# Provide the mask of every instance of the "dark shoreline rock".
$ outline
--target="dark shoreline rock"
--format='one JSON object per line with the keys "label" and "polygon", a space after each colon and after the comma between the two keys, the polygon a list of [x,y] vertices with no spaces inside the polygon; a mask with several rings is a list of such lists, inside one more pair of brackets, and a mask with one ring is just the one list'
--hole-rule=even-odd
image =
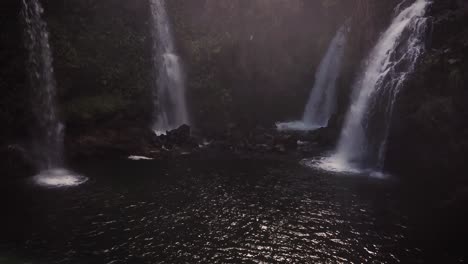
{"label": "dark shoreline rock", "polygon": [[0,173],[2,176],[23,177],[27,177],[33,175],[36,171],[35,165],[31,157],[26,149],[19,145],[15,144],[9,144],[11,145],[0,146]]}
{"label": "dark shoreline rock", "polygon": [[90,159],[128,158],[129,156],[146,157],[152,159],[165,159],[194,154],[229,153],[236,155],[273,156],[278,155],[304,158],[331,148],[338,134],[336,129],[328,128],[319,129],[315,131],[305,132],[289,131],[291,132],[278,131],[273,128],[268,129],[260,127],[252,130],[242,130],[233,128],[225,134],[216,138],[206,138],[199,136],[192,136],[191,127],[187,125],[183,125],[178,128],[157,136],[151,129],[131,128],[124,129],[104,128],[84,132],[80,135],[67,137],[66,144],[67,157],[71,160]]}

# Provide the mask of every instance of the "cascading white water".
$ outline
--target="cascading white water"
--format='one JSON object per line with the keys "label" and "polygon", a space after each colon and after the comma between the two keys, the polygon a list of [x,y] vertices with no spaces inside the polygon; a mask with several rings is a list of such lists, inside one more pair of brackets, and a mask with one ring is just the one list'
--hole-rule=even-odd
{"label": "cascading white water", "polygon": [[335,110],[337,102],[336,89],[336,83],[341,71],[341,63],[345,48],[348,29],[346,24],[339,29],[331,42],[329,47],[319,66],[318,70],[315,77],[315,83],[313,87],[301,121],[296,121],[276,124],[279,130],[311,130],[327,126],[328,122]]}
{"label": "cascading white water", "polygon": [[151,11],[153,20],[154,64],[158,72],[155,95],[155,104],[157,112],[155,115],[155,122],[152,128],[158,133],[162,133],[174,129],[183,124],[189,123],[185,94],[185,82],[183,68],[179,57],[177,56],[169,18],[167,14],[165,0],[151,0]]}
{"label": "cascading white water", "polygon": [[337,102],[336,89],[336,83],[341,71],[341,63],[345,48],[348,27],[346,25],[341,27],[332,41],[328,50],[319,67],[319,69],[316,75],[316,81],[314,87],[311,92],[303,117],[303,122],[308,125],[323,127],[327,125],[330,118],[335,111]]}
{"label": "cascading white water", "polygon": [[429,0],[415,0],[414,3],[405,8],[401,9],[401,4],[389,28],[384,32],[371,52],[364,70],[354,87],[354,92],[351,105],[346,118],[336,151],[334,155],[319,162],[318,166],[328,170],[353,172],[365,170],[382,170],[385,158],[386,146],[395,101],[408,76],[413,70],[418,60],[425,49],[424,40],[428,20],[424,15],[429,4]]}
{"label": "cascading white water", "polygon": [[32,97],[33,111],[36,116],[37,124],[37,128],[35,134],[37,140],[36,144],[36,148],[40,169],[48,169],[62,165],[63,127],[57,116],[56,107],[56,84],[52,62],[53,62],[49,42],[49,35],[45,21],[42,18],[43,8],[38,0],[23,0],[23,13],[26,29],[25,40],[29,53],[28,60],[30,83],[33,90]]}
{"label": "cascading white water", "polygon": [[77,185],[86,181],[85,177],[76,175],[64,169],[59,169],[63,164],[63,153],[64,127],[58,117],[56,109],[56,82],[52,63],[53,61],[49,41],[49,35],[46,23],[42,18],[43,10],[39,0],[23,0],[23,15],[25,26],[25,43],[29,52],[28,61],[28,70],[31,88],[33,89],[32,98],[33,113],[35,114],[37,124],[34,131],[35,141],[35,154],[41,173],[34,177],[35,182],[40,185],[57,186],[64,186]]}

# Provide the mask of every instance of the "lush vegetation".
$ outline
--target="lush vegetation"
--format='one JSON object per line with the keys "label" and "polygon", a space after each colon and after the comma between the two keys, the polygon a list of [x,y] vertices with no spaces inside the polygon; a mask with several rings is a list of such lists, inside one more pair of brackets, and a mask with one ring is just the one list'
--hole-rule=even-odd
{"label": "lush vegetation", "polygon": [[[200,0],[196,1],[172,0],[169,5],[177,43],[187,74],[188,101],[193,125],[207,135],[224,133],[227,127],[236,127],[247,130],[259,126],[267,127],[279,120],[295,119],[300,116],[314,80],[314,72],[330,40],[339,26],[350,18],[351,32],[343,73],[340,79],[340,109],[335,118],[337,130],[348,105],[350,87],[368,51],[389,21],[393,9],[399,1],[343,0]],[[152,24],[147,1],[101,0],[44,0],[45,16],[49,26],[59,93],[59,108],[63,119],[74,136],[122,127],[146,128],[152,119],[153,111],[152,99],[156,77],[152,57]],[[440,168],[461,168],[468,149],[467,119],[466,62],[468,40],[466,31],[467,9],[463,1],[440,1],[435,1],[430,11],[434,23],[429,50],[409,86],[401,95],[389,150],[390,164],[404,164],[402,153],[420,157],[417,168],[434,160],[439,161]],[[26,52],[22,44],[21,1],[8,0],[3,3],[0,36],[0,59],[2,63],[0,74],[0,121],[3,127],[0,136],[2,143],[28,139],[28,124],[31,119],[28,85],[25,70]],[[424,148],[424,156],[414,153]],[[405,168],[415,165],[408,163]]]}

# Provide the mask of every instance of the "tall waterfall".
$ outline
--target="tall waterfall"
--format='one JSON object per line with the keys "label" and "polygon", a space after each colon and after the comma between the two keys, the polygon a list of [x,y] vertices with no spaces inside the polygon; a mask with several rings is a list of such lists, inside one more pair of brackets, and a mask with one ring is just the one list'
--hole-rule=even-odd
{"label": "tall waterfall", "polygon": [[22,0],[23,8],[22,14],[25,24],[25,40],[26,46],[29,52],[28,61],[28,70],[31,88],[32,88],[32,104],[37,123],[34,135],[36,140],[35,145],[35,155],[38,161],[38,165],[41,172],[33,178],[37,184],[50,187],[76,186],[87,181],[86,177],[81,176],[62,168],[64,164],[63,157],[63,153],[64,127],[58,117],[56,109],[56,82],[52,62],[53,62],[46,22],[42,19],[43,9],[39,0]]}
{"label": "tall waterfall", "polygon": [[156,107],[155,122],[152,128],[159,133],[176,128],[181,125],[189,123],[185,94],[185,82],[183,69],[181,61],[176,52],[170,21],[167,14],[165,0],[151,0],[151,11],[153,20],[154,64],[158,72],[154,102]]}
{"label": "tall waterfall", "polygon": [[62,165],[63,131],[63,126],[58,118],[56,110],[56,84],[52,62],[52,56],[49,43],[49,35],[45,21],[42,19],[43,9],[38,0],[23,0],[23,16],[25,23],[25,40],[26,46],[29,52],[28,63],[28,68],[30,83],[33,90],[32,97],[33,111],[36,116],[37,124],[37,128],[34,132],[37,141],[35,145],[39,162],[40,169],[48,169]]}
{"label": "tall waterfall", "polygon": [[327,126],[328,122],[335,110],[337,102],[336,89],[336,82],[341,72],[341,65],[346,43],[346,39],[348,30],[348,26],[344,24],[337,32],[332,40],[326,53],[322,60],[316,73],[314,86],[313,87],[301,121],[296,121],[276,124],[279,130],[311,130]]}
{"label": "tall waterfall", "polygon": [[367,59],[367,65],[355,85],[352,100],[337,147],[336,153],[330,158],[322,162],[321,166],[328,169],[342,171],[358,171],[364,169],[382,170],[384,165],[387,139],[391,122],[394,105],[399,92],[404,85],[408,75],[412,73],[418,60],[425,49],[424,41],[428,20],[424,15],[429,4],[429,0],[415,0],[414,3],[403,9],[398,8],[397,13],[388,29],[383,33]]}

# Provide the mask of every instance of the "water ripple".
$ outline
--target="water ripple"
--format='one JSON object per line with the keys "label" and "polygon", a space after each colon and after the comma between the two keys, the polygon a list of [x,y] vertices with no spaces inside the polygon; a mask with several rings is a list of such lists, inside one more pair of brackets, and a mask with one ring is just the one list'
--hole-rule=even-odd
{"label": "water ripple", "polygon": [[115,183],[115,179],[99,179],[65,195],[44,190],[37,190],[37,199],[32,203],[31,214],[37,216],[29,228],[32,235],[25,235],[27,242],[18,248],[49,263],[236,263],[240,262],[261,263],[341,263],[394,262],[400,260],[403,251],[405,256],[420,256],[417,250],[400,246],[407,233],[406,218],[390,208],[383,215],[375,210],[374,200],[385,201],[392,196],[382,192],[369,199],[352,185],[320,175],[311,176],[309,171],[299,167],[289,168],[276,165],[245,169],[247,177],[243,177],[243,171],[225,172],[204,167],[192,168],[189,174],[184,166],[168,174],[177,178],[146,178],[122,184]]}

